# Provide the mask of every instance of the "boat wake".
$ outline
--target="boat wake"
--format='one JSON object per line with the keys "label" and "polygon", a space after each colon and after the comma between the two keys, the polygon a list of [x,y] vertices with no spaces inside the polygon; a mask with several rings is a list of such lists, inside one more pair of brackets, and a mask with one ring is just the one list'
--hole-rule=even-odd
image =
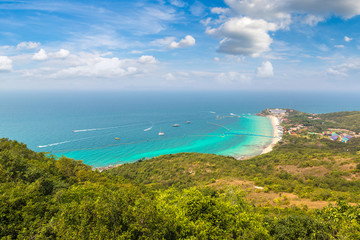
{"label": "boat wake", "polygon": [[144,131],[148,131],[152,129],[153,127],[152,126],[146,129],[144,129]]}
{"label": "boat wake", "polygon": [[96,131],[112,129],[128,127],[139,125],[139,124],[143,124],[145,122],[138,122],[136,123],[131,123],[118,126],[109,127],[101,128],[82,129],[76,130],[72,130],[73,133],[83,132]]}
{"label": "boat wake", "polygon": [[144,131],[148,131],[152,129],[154,125],[153,122],[149,121],[152,125],[151,127],[144,129]]}
{"label": "boat wake", "polygon": [[96,129],[88,129],[76,130],[72,130],[72,132],[86,132],[91,131],[102,130],[102,128],[100,129],[94,128]]}
{"label": "boat wake", "polygon": [[60,142],[54,143],[43,145],[39,145],[38,148],[52,147],[53,146],[64,144],[72,142],[74,142],[90,139],[96,138],[104,136],[112,135],[114,133],[109,133],[111,134],[106,134],[95,136],[82,138],[71,140],[64,141]]}
{"label": "boat wake", "polygon": [[45,145],[41,145],[37,147],[39,148],[41,148],[48,147],[58,145],[70,142],[73,142],[71,141],[62,141],[64,142],[53,143]]}

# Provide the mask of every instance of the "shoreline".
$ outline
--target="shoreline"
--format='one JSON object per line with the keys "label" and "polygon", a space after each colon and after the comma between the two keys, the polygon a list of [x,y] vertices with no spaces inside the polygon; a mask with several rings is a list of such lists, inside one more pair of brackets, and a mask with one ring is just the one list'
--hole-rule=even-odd
{"label": "shoreline", "polygon": [[271,115],[266,117],[270,118],[273,129],[273,137],[274,137],[272,141],[267,147],[263,149],[262,153],[260,155],[271,152],[276,144],[281,140],[281,137],[279,137],[279,132],[277,126],[278,126],[280,121],[279,120],[277,117]]}
{"label": "shoreline", "polygon": [[[271,152],[276,144],[281,140],[281,136],[280,138],[279,133],[278,127],[280,122],[279,118],[272,115],[265,116],[270,119],[273,130],[273,134],[272,134],[274,138],[272,139],[271,143],[266,146],[262,151],[260,154],[252,155],[234,155],[233,157],[238,160],[247,160],[260,155]],[[121,164],[108,165],[108,166],[101,167],[97,167],[93,168],[96,169],[100,171],[108,170],[114,168],[115,168],[123,164],[124,163],[119,163]],[[220,154],[216,154],[220,156],[222,155]],[[225,156],[227,155],[223,155],[221,156]]]}

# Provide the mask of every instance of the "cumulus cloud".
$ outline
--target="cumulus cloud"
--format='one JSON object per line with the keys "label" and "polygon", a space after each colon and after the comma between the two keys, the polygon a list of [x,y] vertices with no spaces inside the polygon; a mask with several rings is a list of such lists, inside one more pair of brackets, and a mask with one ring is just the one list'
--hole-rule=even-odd
{"label": "cumulus cloud", "polygon": [[57,58],[65,58],[69,56],[70,54],[70,52],[68,50],[64,49],[60,49],[58,52],[54,53],[53,54],[54,57]]}
{"label": "cumulus cloud", "polygon": [[45,50],[44,49],[40,49],[39,52],[35,53],[32,58],[33,60],[37,60],[42,61],[40,60],[45,60],[49,57],[48,56]]}
{"label": "cumulus cloud", "polygon": [[158,62],[153,56],[142,56],[137,59],[120,59],[116,57],[111,58],[105,57],[100,56],[95,54],[82,54],[77,56],[72,54],[67,63],[71,67],[64,68],[59,70],[50,76],[54,78],[73,77],[92,77],[99,78],[97,77],[112,78],[118,78],[126,76],[140,74],[146,72],[148,67]]}
{"label": "cumulus cloud", "polygon": [[144,56],[141,56],[138,60],[139,63],[146,64],[152,64],[157,63],[157,59],[156,61],[155,57],[147,55],[142,55]]}
{"label": "cumulus cloud", "polygon": [[273,67],[270,61],[266,61],[262,63],[262,65],[257,68],[256,76],[258,77],[265,78],[273,77],[274,76],[274,72]]}
{"label": "cumulus cloud", "polygon": [[0,56],[0,71],[12,71],[12,61],[9,57],[5,56]]}
{"label": "cumulus cloud", "polygon": [[262,53],[269,50],[269,47],[273,39],[269,36],[268,31],[275,31],[277,28],[276,24],[270,23],[263,20],[252,19],[247,17],[242,18],[233,18],[229,20],[223,24],[218,28],[208,28],[207,31],[208,34],[222,38],[218,51],[229,54],[238,55],[242,55],[254,57],[258,57]]}
{"label": "cumulus cloud", "polygon": [[225,3],[239,16],[246,16],[250,18],[257,19],[263,19],[267,21],[275,22],[284,27],[290,23],[291,14],[283,10],[282,4],[287,1],[277,0],[225,0]]}
{"label": "cumulus cloud", "polygon": [[353,39],[347,36],[344,36],[344,41],[349,42],[353,40]]}
{"label": "cumulus cloud", "polygon": [[17,49],[19,50],[20,49],[34,49],[38,47],[39,45],[40,47],[40,43],[38,42],[34,42],[28,41],[30,42],[22,42],[17,45]]}
{"label": "cumulus cloud", "polygon": [[185,38],[180,40],[179,42],[173,41],[169,44],[168,48],[171,49],[182,48],[190,46],[194,46],[196,42],[196,41],[192,36],[188,35]]}
{"label": "cumulus cloud", "polygon": [[[269,32],[274,32],[280,29],[289,29],[293,22],[297,22],[313,26],[317,25],[320,21],[325,21],[327,17],[334,15],[347,19],[360,14],[360,1],[356,0],[344,0],[340,1],[336,0],[249,0],[224,0],[229,8],[211,8],[212,13],[219,14],[220,16],[218,21],[212,21],[211,24],[220,24],[220,26],[208,28],[206,33],[222,38],[219,48],[219,52],[236,55],[242,55],[256,57],[262,53],[269,50],[272,42]],[[210,23],[206,21],[206,26]]]}
{"label": "cumulus cloud", "polygon": [[285,0],[287,1],[281,0],[225,0],[226,3],[235,11],[240,14],[244,14],[253,18],[262,18],[271,21],[277,21],[286,19],[290,17],[290,14],[303,14],[324,17],[331,15],[335,15],[347,19],[360,14],[360,2],[356,0],[344,0],[340,1],[336,0]]}

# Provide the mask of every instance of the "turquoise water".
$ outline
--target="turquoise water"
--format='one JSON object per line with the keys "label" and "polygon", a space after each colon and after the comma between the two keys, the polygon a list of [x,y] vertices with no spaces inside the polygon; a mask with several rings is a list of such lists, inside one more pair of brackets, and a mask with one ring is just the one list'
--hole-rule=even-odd
{"label": "turquoise water", "polygon": [[[310,112],[327,112],[343,110],[359,110],[360,96],[350,96],[346,100],[326,98],[325,94],[310,94],[260,93],[125,93],[74,92],[70,93],[38,93],[1,93],[0,98],[0,136],[24,142],[33,150],[49,152],[57,156],[64,155],[71,158],[80,159],[86,163],[96,167],[135,161],[144,157],[152,157],[164,154],[183,152],[193,152],[212,153],[239,157],[259,154],[264,146],[271,142],[271,138],[259,137],[244,135],[229,135],[223,134],[230,130],[237,133],[271,135],[272,129],[270,121],[266,118],[254,116],[257,112],[269,107],[287,107]],[[158,136],[160,129],[164,132],[166,136]],[[180,124],[180,127],[172,127],[173,124]],[[190,125],[185,123],[191,121]]]}

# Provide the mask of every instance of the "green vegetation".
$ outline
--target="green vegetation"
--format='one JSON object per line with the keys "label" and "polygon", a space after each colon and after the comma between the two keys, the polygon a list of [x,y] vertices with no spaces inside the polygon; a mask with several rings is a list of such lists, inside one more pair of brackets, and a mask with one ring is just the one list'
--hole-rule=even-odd
{"label": "green vegetation", "polygon": [[[29,150],[24,144],[0,138],[0,239],[7,239],[360,239],[360,207],[356,204],[360,199],[360,138],[354,138],[346,144],[339,142],[334,142],[315,134],[304,133],[296,136],[284,135],[283,139],[272,152],[248,160],[240,161],[233,158],[208,154],[184,153],[162,156],[147,160],[143,160],[101,172],[81,162],[64,157],[58,159]],[[331,121],[344,122],[343,118],[354,118],[356,113],[340,115],[327,115]],[[296,112],[288,118],[297,124],[309,118],[298,117],[303,113]],[[346,128],[355,132],[355,128]]]}
{"label": "green vegetation", "polygon": [[322,114],[313,115],[313,114],[306,113],[293,110],[292,112],[289,112],[288,118],[292,124],[304,124],[304,126],[309,126],[311,131],[320,132],[325,131],[329,129],[346,129],[352,131],[356,133],[360,133],[360,112],[358,111],[345,112],[341,112]]}

